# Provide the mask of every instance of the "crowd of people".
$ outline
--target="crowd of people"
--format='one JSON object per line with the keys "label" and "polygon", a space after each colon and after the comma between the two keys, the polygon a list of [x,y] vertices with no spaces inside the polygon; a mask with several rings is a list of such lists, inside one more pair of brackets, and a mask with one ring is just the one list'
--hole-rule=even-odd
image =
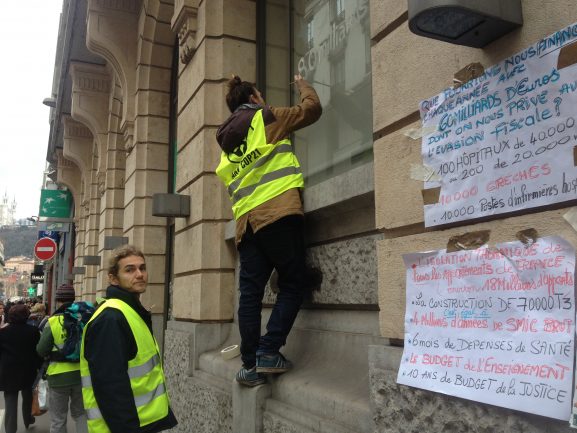
{"label": "crowd of people", "polygon": [[126,245],[115,250],[110,260],[108,274],[110,285],[106,290],[106,297],[97,305],[76,299],[74,288],[69,285],[61,285],[55,292],[55,311],[48,317],[46,305],[39,299],[13,299],[5,305],[0,303],[0,389],[5,395],[5,433],[16,433],[18,421],[18,398],[20,393],[22,419],[26,428],[35,423],[33,404],[36,397],[34,390],[40,380],[46,380],[48,389],[47,409],[50,416],[50,433],[65,433],[69,409],[78,433],[155,433],[175,427],[177,422],[169,403],[158,345],[153,335],[150,312],[141,305],[139,297],[146,289],[148,277],[144,255],[137,247]]}
{"label": "crowd of people", "polygon": [[8,323],[7,319],[10,308],[15,305],[25,305],[27,308],[30,314],[27,320],[27,323],[37,327],[41,330],[44,323],[42,323],[44,319],[47,319],[46,315],[47,307],[43,301],[42,297],[27,298],[21,297],[13,297],[5,303],[0,300],[0,328],[5,327]]}
{"label": "crowd of people", "polygon": [[32,414],[32,396],[33,386],[43,361],[41,357],[36,353],[36,346],[40,338],[40,331],[38,326],[28,324],[31,314],[29,304],[19,300],[14,303],[10,302],[2,306],[3,312],[0,333],[0,390],[4,392],[5,408],[5,433],[15,433],[17,429],[18,410],[17,406],[19,392],[22,397],[22,415],[26,429],[36,421]]}

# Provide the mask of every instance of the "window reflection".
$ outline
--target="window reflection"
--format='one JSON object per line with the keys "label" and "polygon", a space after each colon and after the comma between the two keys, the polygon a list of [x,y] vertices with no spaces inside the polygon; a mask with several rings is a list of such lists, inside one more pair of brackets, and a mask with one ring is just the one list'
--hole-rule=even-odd
{"label": "window reflection", "polygon": [[[287,83],[292,80],[291,68],[312,83],[320,97],[323,108],[323,116],[319,122],[295,133],[294,142],[308,185],[315,184],[372,160],[372,106],[369,13],[369,0],[294,0],[290,2],[275,0],[267,0],[267,81],[266,90],[267,102],[273,105],[286,105],[291,103]],[[292,17],[289,17],[290,5],[292,4]]]}

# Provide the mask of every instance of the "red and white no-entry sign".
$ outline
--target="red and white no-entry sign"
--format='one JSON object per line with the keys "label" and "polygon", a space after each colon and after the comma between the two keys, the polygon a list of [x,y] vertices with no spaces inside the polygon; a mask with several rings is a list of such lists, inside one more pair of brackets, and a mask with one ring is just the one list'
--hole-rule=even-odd
{"label": "red and white no-entry sign", "polygon": [[36,243],[34,247],[34,253],[38,260],[47,261],[51,260],[55,255],[57,250],[57,246],[56,242],[52,239],[48,237],[40,238]]}

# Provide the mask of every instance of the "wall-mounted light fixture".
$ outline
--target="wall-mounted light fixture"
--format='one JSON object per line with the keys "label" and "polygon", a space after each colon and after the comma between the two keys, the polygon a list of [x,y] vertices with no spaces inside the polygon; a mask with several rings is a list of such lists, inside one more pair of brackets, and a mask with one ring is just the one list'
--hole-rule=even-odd
{"label": "wall-mounted light fixture", "polygon": [[153,194],[153,203],[152,216],[167,217],[184,218],[190,216],[190,196],[181,194],[163,193]]}
{"label": "wall-mounted light fixture", "polygon": [[100,266],[101,264],[101,257],[99,256],[91,256],[85,255],[87,256],[83,256],[83,264],[86,266]]}
{"label": "wall-mounted light fixture", "polygon": [[129,239],[128,237],[116,236],[105,236],[104,241],[104,250],[113,250],[118,247],[129,243]]}
{"label": "wall-mounted light fixture", "polygon": [[418,35],[460,45],[481,48],[517,28],[523,25],[521,0],[408,0],[408,7],[409,27],[412,32]]}
{"label": "wall-mounted light fixture", "polygon": [[84,267],[73,267],[72,270],[72,275],[85,275],[86,273],[86,268]]}
{"label": "wall-mounted light fixture", "polygon": [[51,97],[49,98],[44,98],[44,100],[42,102],[43,104],[52,108],[53,108],[56,106],[56,102],[55,98],[51,98]]}

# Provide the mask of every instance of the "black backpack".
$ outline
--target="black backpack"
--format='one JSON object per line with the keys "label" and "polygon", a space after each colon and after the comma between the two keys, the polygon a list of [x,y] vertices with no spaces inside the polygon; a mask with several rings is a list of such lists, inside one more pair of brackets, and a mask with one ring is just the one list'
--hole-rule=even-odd
{"label": "black backpack", "polygon": [[72,304],[63,311],[63,328],[66,334],[66,338],[62,348],[52,352],[52,360],[59,362],[79,362],[81,345],[83,330],[95,311],[95,307],[91,302],[79,301]]}

